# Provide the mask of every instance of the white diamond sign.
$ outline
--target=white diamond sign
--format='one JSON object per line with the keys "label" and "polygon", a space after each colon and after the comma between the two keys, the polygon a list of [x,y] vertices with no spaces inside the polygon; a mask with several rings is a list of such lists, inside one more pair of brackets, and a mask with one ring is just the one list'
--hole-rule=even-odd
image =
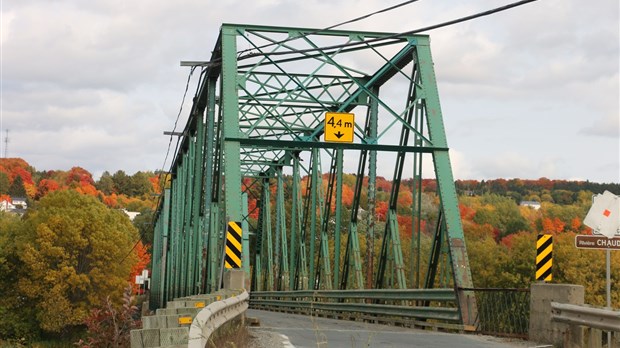
{"label": "white diamond sign", "polygon": [[584,220],[584,224],[592,228],[595,234],[602,234],[609,238],[612,238],[616,235],[620,235],[620,197],[617,196],[606,190],[602,195],[598,195],[594,196],[592,206],[589,211]]}

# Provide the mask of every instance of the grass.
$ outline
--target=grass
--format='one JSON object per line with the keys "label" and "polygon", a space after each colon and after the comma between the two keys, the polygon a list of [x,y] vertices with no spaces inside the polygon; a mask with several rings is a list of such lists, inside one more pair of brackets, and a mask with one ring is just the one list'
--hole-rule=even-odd
{"label": "grass", "polygon": [[25,343],[20,341],[15,340],[9,341],[4,341],[0,340],[0,348],[22,348],[26,347],[37,348],[73,348],[76,346],[71,342],[62,341],[54,340],[49,340]]}
{"label": "grass", "polygon": [[224,326],[217,330],[217,333],[211,336],[207,345],[208,348],[241,348],[252,347],[252,336],[242,320],[235,319],[223,325]]}

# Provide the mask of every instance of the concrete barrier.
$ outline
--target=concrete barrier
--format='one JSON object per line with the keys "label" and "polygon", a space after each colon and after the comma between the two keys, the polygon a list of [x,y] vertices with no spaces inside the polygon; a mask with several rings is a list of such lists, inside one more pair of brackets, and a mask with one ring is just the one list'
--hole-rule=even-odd
{"label": "concrete barrier", "polygon": [[[552,320],[552,310],[551,303],[555,302],[569,304],[580,305],[584,305],[584,287],[579,285],[561,284],[535,283],[531,285],[530,298],[530,312],[529,335],[529,340],[540,343],[553,344],[557,346],[562,346],[566,332],[570,329],[569,325],[561,323],[554,323]],[[576,331],[575,335],[580,335]]]}
{"label": "concrete barrier", "polygon": [[188,344],[188,348],[204,348],[213,332],[219,328],[224,324],[240,316],[243,316],[248,307],[249,295],[245,290],[243,293],[237,296],[213,303],[203,309],[197,314],[192,323],[189,331]]}

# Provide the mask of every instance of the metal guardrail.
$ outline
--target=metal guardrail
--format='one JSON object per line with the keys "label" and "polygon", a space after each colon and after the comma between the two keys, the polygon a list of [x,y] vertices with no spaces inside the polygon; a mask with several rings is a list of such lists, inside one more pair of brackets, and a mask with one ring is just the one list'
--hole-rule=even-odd
{"label": "metal guardrail", "polygon": [[[340,318],[355,319],[377,320],[385,322],[402,322],[408,319],[412,325],[443,327],[457,329],[462,329],[460,314],[456,304],[456,295],[454,289],[379,289],[377,290],[317,290],[252,292],[250,296],[250,304],[252,308],[287,312],[310,315],[331,316]],[[425,320],[429,319],[433,322],[415,322],[420,319]]]}
{"label": "metal guardrail", "polygon": [[188,348],[204,348],[208,342],[211,335],[224,324],[244,313],[248,306],[249,294],[245,291],[239,295],[215,302],[209,305],[200,311],[193,320],[189,331],[188,340]]}
{"label": "metal guardrail", "polygon": [[616,311],[605,309],[593,308],[591,307],[551,302],[552,314],[552,320],[572,325],[576,325],[583,326],[605,331],[620,332],[620,311]]}

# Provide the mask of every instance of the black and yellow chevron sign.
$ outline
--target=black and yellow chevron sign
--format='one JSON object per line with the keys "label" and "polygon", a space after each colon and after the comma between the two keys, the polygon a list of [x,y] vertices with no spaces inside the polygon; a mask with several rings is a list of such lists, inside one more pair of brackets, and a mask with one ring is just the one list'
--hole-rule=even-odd
{"label": "black and yellow chevron sign", "polygon": [[538,235],[537,243],[536,266],[536,280],[551,281],[552,279],[552,256],[553,248],[552,235],[548,234]]}
{"label": "black and yellow chevron sign", "polygon": [[226,237],[225,260],[225,266],[227,269],[236,268],[241,268],[242,232],[241,223],[239,222],[230,221],[228,224]]}

